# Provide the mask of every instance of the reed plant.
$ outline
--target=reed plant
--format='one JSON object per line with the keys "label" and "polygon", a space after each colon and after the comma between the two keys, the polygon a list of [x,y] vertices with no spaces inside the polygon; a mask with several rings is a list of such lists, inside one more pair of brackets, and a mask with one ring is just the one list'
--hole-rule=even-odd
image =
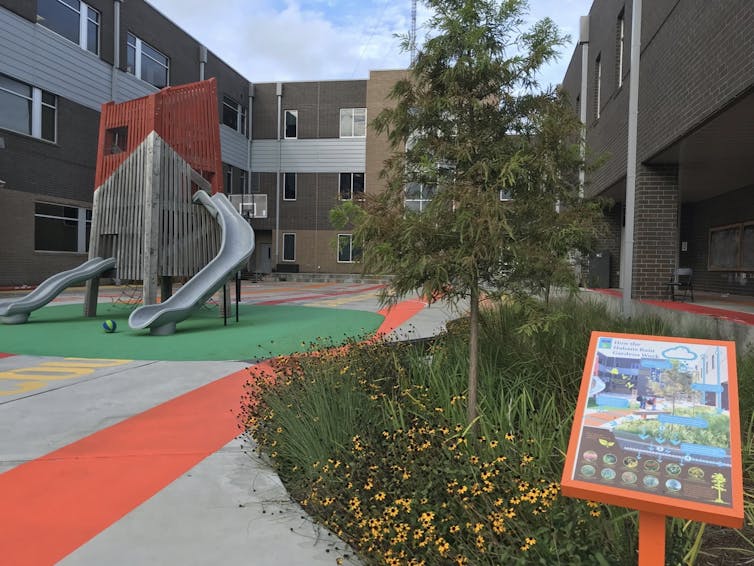
{"label": "reed plant", "polygon": [[[352,545],[365,564],[635,564],[637,559],[637,519],[635,511],[562,497],[559,482],[591,330],[673,335],[672,329],[658,319],[616,319],[602,306],[571,299],[544,305],[532,302],[501,303],[483,312],[480,336],[480,414],[472,426],[466,421],[468,342],[462,319],[430,344],[357,343],[314,356],[297,356],[276,361],[277,380],[249,383],[258,402],[248,404],[244,415],[247,433],[270,458],[292,495],[314,517]],[[705,529],[699,524],[675,519],[668,522],[667,564],[715,564],[718,558],[744,560],[754,555],[752,528],[754,524],[752,446],[754,393],[751,381],[754,357],[749,351],[739,361],[747,502],[747,527],[740,531]]]}

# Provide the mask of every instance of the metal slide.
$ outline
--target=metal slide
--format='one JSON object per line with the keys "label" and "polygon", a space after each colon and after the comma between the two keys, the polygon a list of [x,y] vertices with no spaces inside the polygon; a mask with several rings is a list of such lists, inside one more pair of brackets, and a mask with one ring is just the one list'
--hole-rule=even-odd
{"label": "metal slide", "polygon": [[66,288],[77,283],[81,283],[99,276],[103,273],[115,267],[116,258],[104,258],[97,257],[89,260],[76,268],[58,273],[45,280],[33,291],[27,295],[17,300],[0,302],[0,321],[4,324],[21,324],[27,322],[31,312],[44,306],[51,301]]}
{"label": "metal slide", "polygon": [[193,201],[204,205],[220,224],[222,234],[221,247],[216,257],[211,261],[166,301],[159,304],[142,306],[133,311],[129,318],[129,326],[134,329],[150,328],[150,335],[169,335],[175,332],[176,324],[188,318],[195,309],[200,306],[232,276],[246,262],[253,252],[255,243],[254,233],[250,225],[231,204],[224,194],[218,193],[210,197],[205,191],[199,190],[194,194]]}

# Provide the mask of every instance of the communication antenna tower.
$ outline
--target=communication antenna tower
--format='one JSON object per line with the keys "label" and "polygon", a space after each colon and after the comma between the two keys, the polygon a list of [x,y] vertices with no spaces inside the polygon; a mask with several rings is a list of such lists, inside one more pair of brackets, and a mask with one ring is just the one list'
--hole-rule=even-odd
{"label": "communication antenna tower", "polygon": [[411,25],[409,42],[410,46],[411,66],[413,66],[415,62],[416,56],[416,20],[417,4],[417,0],[412,0],[411,7]]}

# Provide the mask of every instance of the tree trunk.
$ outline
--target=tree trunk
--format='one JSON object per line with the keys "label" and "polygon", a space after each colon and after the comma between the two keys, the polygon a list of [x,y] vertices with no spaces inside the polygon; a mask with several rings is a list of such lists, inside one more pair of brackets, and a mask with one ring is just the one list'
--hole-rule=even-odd
{"label": "tree trunk", "polygon": [[[478,367],[479,363],[478,356],[479,314],[479,288],[474,288],[471,293],[470,306],[470,325],[469,358],[468,395],[467,416],[468,425],[473,423],[478,414],[477,400],[478,380]],[[472,432],[476,430],[476,424],[472,428]]]}

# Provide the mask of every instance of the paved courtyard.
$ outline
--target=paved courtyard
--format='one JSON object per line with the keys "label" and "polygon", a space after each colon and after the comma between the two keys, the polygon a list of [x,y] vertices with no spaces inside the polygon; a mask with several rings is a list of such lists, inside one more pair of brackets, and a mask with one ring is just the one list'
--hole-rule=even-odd
{"label": "paved courtyard", "polygon": [[[353,560],[341,541],[317,526],[288,497],[277,476],[265,462],[242,445],[237,424],[241,394],[254,356],[212,361],[141,360],[136,356],[57,356],[18,354],[0,342],[0,471],[0,535],[2,563],[18,565],[59,563],[69,565],[219,564],[302,565],[348,563]],[[360,311],[371,317],[380,310],[377,284],[277,283],[244,283],[241,302],[246,306],[295,306]],[[415,297],[386,313],[378,331],[410,339],[436,334],[455,313],[438,302],[430,307]],[[130,289],[105,287],[100,294],[101,307],[125,301]],[[53,305],[82,303],[83,289],[65,292]],[[202,334],[207,341],[228,339],[213,327]],[[288,333],[296,335],[300,325],[290,322]],[[211,322],[223,329],[222,316]],[[158,342],[164,337],[136,337]],[[2,300],[16,294],[3,292]]]}

